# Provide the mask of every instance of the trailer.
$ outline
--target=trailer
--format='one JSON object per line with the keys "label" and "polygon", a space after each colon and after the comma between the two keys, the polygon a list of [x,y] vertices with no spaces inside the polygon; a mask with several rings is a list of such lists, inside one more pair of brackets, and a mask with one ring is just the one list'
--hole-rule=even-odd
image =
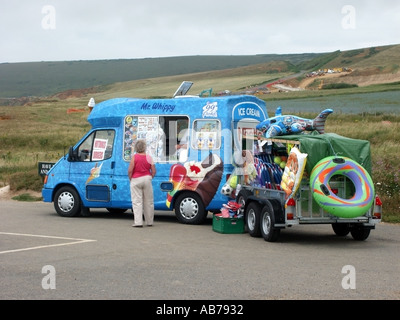
{"label": "trailer", "polygon": [[[345,236],[350,233],[354,240],[362,241],[367,239],[370,233],[381,220],[382,216],[382,203],[371,187],[370,204],[364,211],[355,212],[352,216],[347,216],[335,211],[328,212],[315,198],[315,191],[311,185],[310,177],[313,170],[322,159],[332,158],[361,163],[365,173],[371,171],[371,165],[369,141],[350,139],[334,134],[315,134],[274,137],[273,139],[265,139],[259,144],[264,145],[263,151],[255,155],[255,160],[263,159],[272,162],[276,155],[287,155],[288,146],[297,148],[308,155],[307,164],[297,191],[293,196],[288,198],[286,192],[281,187],[275,176],[269,171],[270,181],[254,181],[250,184],[240,185],[236,190],[236,202],[241,205],[240,214],[244,214],[245,230],[253,237],[262,237],[265,241],[274,242],[278,240],[282,229],[295,226],[317,224],[331,224],[334,233],[338,236]],[[351,174],[343,175],[338,173],[329,178],[326,188],[327,192],[331,192],[338,198],[351,204],[357,196],[357,183]],[[343,206],[341,210],[348,209],[348,206]]]}

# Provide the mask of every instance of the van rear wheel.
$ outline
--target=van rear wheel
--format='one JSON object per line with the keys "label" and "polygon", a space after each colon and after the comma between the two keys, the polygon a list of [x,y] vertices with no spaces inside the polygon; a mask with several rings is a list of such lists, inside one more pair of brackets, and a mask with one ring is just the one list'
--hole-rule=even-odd
{"label": "van rear wheel", "polygon": [[66,186],[59,189],[56,193],[54,199],[54,206],[56,211],[60,216],[67,217],[75,217],[80,213],[81,209],[81,200],[78,194],[74,188]]}
{"label": "van rear wheel", "polygon": [[195,193],[185,192],[179,195],[175,203],[175,214],[179,222],[186,224],[201,224],[205,221],[207,214],[204,204],[199,195]]}

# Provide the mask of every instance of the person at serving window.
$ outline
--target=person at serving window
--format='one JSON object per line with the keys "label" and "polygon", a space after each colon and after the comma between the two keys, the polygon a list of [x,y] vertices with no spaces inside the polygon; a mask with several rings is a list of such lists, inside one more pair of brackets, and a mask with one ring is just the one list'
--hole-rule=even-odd
{"label": "person at serving window", "polygon": [[135,144],[134,149],[134,153],[131,159],[128,169],[128,176],[130,180],[130,186],[132,205],[134,216],[134,222],[133,227],[143,227],[143,216],[147,226],[152,226],[154,219],[154,197],[153,193],[152,180],[156,174],[156,169],[152,157],[146,152],[147,146],[145,140],[138,140]]}

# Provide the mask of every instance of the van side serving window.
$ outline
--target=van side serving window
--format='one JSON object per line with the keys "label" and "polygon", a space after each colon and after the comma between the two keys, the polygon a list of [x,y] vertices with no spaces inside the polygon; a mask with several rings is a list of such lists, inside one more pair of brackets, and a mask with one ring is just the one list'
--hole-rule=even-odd
{"label": "van side serving window", "polygon": [[114,146],[115,130],[98,130],[93,132],[82,142],[78,148],[78,153],[79,161],[99,161],[106,160],[111,158]]}
{"label": "van side serving window", "polygon": [[129,162],[134,151],[133,148],[138,139],[142,139],[146,140],[147,146],[147,153],[150,154],[155,162],[174,162],[186,160],[179,156],[179,146],[184,140],[187,144],[190,138],[184,133],[187,131],[189,124],[189,118],[186,116],[146,116],[130,115],[124,118],[124,126],[123,159]]}
{"label": "van side serving window", "polygon": [[196,149],[219,149],[221,146],[221,124],[219,120],[194,120],[193,131],[192,147]]}

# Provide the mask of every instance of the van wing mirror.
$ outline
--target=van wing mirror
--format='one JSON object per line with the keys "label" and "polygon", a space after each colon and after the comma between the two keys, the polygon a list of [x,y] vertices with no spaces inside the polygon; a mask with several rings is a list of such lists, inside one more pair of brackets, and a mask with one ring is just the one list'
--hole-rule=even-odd
{"label": "van wing mirror", "polygon": [[74,150],[72,146],[69,148],[68,159],[66,159],[70,162],[74,162],[77,161],[78,158],[77,151]]}

